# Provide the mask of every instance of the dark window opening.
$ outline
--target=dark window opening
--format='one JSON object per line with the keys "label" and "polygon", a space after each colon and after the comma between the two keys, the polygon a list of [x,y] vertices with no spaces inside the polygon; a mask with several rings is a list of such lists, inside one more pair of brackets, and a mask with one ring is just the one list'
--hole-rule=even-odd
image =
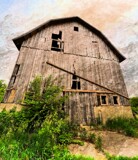
{"label": "dark window opening", "polygon": [[72,85],[71,89],[81,89],[80,82],[79,78],[74,74],[73,73],[72,81]]}
{"label": "dark window opening", "polygon": [[52,37],[52,43],[51,50],[57,51],[61,52],[59,51],[63,51],[64,46],[64,42],[62,40],[62,33],[63,32],[59,31],[59,34],[54,34],[53,32]]}
{"label": "dark window opening", "polygon": [[16,78],[18,74],[20,66],[19,64],[16,64],[14,69],[13,74],[10,81],[10,87],[13,86],[16,80]]}
{"label": "dark window opening", "polygon": [[[65,111],[65,102],[62,102],[62,111]],[[65,92],[63,90],[63,97],[65,97]]]}
{"label": "dark window opening", "polygon": [[107,97],[105,96],[101,96],[101,104],[107,104]]}
{"label": "dark window opening", "polygon": [[79,31],[79,28],[74,26],[74,31]]}
{"label": "dark window opening", "polygon": [[15,82],[16,78],[16,76],[12,76],[11,81],[10,85],[11,84],[12,86]]}
{"label": "dark window opening", "polygon": [[18,73],[20,66],[19,64],[16,64],[14,70],[13,75],[15,75],[15,77]]}
{"label": "dark window opening", "polygon": [[97,95],[97,105],[100,106],[101,104],[100,99],[100,95]]}
{"label": "dark window opening", "polygon": [[96,41],[92,41],[92,43],[99,43]]}
{"label": "dark window opening", "polygon": [[113,96],[113,102],[114,104],[118,104],[118,96]]}

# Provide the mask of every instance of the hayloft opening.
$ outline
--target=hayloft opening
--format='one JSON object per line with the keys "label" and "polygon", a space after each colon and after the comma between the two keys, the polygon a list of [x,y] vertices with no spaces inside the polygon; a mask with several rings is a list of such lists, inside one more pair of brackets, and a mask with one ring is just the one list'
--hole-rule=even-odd
{"label": "hayloft opening", "polygon": [[56,34],[52,33],[52,43],[51,50],[57,51],[61,52],[59,51],[63,51],[64,46],[64,42],[62,40],[62,31],[59,31],[59,34]]}
{"label": "hayloft opening", "polygon": [[104,104],[102,105],[107,104],[107,96],[105,95],[101,95],[101,104]]}
{"label": "hayloft opening", "polygon": [[118,101],[118,96],[113,96],[113,102],[115,105],[119,104]]}
{"label": "hayloft opening", "polygon": [[74,27],[74,31],[77,31],[78,33],[79,29],[79,28],[75,26]]}
{"label": "hayloft opening", "polygon": [[80,79],[75,75],[75,72],[72,77],[72,85],[71,89],[81,89],[80,83]]}

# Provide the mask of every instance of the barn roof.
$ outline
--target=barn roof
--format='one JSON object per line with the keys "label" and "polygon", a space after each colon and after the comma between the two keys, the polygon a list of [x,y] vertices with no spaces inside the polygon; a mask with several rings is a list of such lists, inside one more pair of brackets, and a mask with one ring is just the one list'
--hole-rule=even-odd
{"label": "barn roof", "polygon": [[23,42],[27,37],[32,35],[38,31],[44,28],[45,27],[56,24],[64,23],[73,21],[78,22],[93,32],[105,42],[110,48],[119,59],[119,62],[121,62],[126,59],[114,46],[102,33],[103,32],[101,32],[97,29],[82,19],[78,17],[70,17],[66,18],[62,18],[56,19],[52,19],[42,24],[20,36],[13,39],[14,44],[15,44],[19,51]]}

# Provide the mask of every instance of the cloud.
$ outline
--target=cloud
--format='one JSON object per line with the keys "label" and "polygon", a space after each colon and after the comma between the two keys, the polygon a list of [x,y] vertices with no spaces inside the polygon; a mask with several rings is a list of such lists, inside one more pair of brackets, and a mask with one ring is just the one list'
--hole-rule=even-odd
{"label": "cloud", "polygon": [[[116,44],[116,47],[123,45],[124,41],[128,43],[135,40],[134,32],[137,32],[137,25],[132,25],[137,22],[138,0],[107,0],[109,1],[101,0],[43,0],[5,0],[0,2],[0,10],[1,14],[0,19],[0,60],[1,58],[0,68],[2,65],[2,72],[0,69],[0,75],[2,75],[0,78],[7,79],[11,73],[18,53],[11,39],[22,34],[44,22],[50,19],[55,18],[75,16],[79,16],[100,30]],[[6,67],[11,69],[5,70]],[[126,31],[122,29],[127,28]],[[120,41],[120,35],[122,39]],[[6,57],[3,56],[5,53]]]}

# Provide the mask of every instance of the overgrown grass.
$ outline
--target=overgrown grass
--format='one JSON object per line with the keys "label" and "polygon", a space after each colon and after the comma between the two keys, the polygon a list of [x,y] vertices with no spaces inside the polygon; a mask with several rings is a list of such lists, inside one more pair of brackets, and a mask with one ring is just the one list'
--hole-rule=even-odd
{"label": "overgrown grass", "polygon": [[120,133],[123,133],[128,136],[134,137],[138,137],[138,119],[128,118],[119,117],[112,119],[108,119],[104,127],[106,127],[104,128],[112,131],[116,131]]}
{"label": "overgrown grass", "polygon": [[134,157],[130,157],[120,156],[107,156],[107,159],[110,160],[138,160],[138,156]]}

